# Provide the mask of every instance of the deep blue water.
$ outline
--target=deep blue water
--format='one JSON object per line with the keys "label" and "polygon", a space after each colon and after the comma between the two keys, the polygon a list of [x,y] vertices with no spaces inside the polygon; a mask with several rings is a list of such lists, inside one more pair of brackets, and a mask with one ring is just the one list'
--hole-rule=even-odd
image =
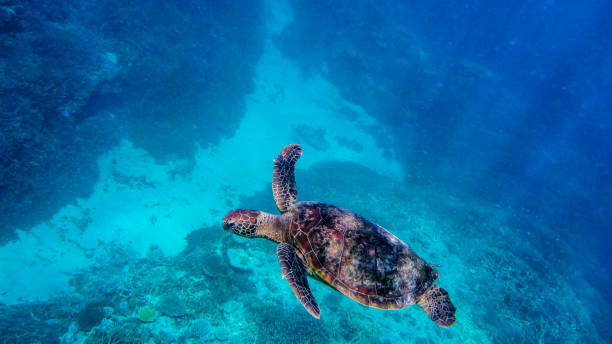
{"label": "deep blue water", "polygon": [[[381,1],[134,1],[3,1],[0,6],[0,343],[194,343],[198,342],[335,343],[491,342],[498,343],[612,343],[610,286],[612,282],[612,116],[612,3],[605,1],[447,1],[443,2]],[[439,281],[457,308],[457,324],[447,329],[438,328],[417,306],[399,312],[365,308],[311,278],[309,282],[322,311],[318,321],[305,311],[280,275],[274,242],[236,238],[220,228],[223,216],[233,208],[250,208],[278,214],[270,191],[272,160],[289,143],[300,143],[305,151],[296,168],[299,201],[320,201],[350,209],[390,230],[428,262],[441,265]]]}

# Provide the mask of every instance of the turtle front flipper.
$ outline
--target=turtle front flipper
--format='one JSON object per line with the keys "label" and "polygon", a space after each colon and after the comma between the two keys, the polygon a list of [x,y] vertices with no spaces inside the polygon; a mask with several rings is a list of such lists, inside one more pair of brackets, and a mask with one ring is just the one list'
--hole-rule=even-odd
{"label": "turtle front flipper", "polygon": [[285,147],[280,153],[274,163],[272,187],[276,205],[281,213],[285,213],[297,199],[297,189],[294,172],[294,167],[302,152],[301,146],[297,144],[293,144]]}
{"label": "turtle front flipper", "polygon": [[320,316],[320,310],[309,287],[307,277],[306,268],[303,262],[299,257],[295,249],[290,244],[280,243],[277,248],[277,253],[278,259],[281,265],[283,277],[287,280],[296,296],[309,313],[318,319]]}
{"label": "turtle front flipper", "polygon": [[433,285],[423,294],[417,302],[434,322],[442,327],[448,327],[454,324],[456,320],[455,315],[456,308],[454,306],[451,301],[447,291],[435,285]]}

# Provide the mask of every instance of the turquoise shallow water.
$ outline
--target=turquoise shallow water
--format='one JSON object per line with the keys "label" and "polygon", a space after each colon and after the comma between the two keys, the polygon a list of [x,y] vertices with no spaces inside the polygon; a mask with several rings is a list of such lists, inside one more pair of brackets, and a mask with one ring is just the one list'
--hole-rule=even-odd
{"label": "turquoise shallow water", "polygon": [[[610,172],[612,152],[609,92],[611,82],[609,5],[599,2],[496,3],[480,2],[432,4],[356,1],[135,2],[128,4],[111,0],[64,3],[0,1],[0,231],[0,343],[611,343],[611,307]],[[440,272],[439,285],[448,291],[456,310],[456,324],[447,329],[436,326],[418,306],[392,311],[367,308],[312,278],[309,283],[322,315],[318,320],[307,313],[283,278],[273,241],[238,237],[222,230],[221,221],[230,209],[247,208],[278,214],[272,194],[272,161],[286,144],[301,143],[304,153],[295,170],[299,201],[318,201],[348,209],[388,229]]]}

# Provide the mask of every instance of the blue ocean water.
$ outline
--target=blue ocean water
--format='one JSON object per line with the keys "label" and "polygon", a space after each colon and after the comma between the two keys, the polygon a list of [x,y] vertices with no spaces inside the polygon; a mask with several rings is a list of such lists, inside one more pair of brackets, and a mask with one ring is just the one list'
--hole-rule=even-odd
{"label": "blue ocean water", "polygon": [[[88,0],[82,1],[0,0],[0,343],[612,343],[612,244],[611,225],[612,107],[612,3],[605,1],[453,1],[439,2],[338,0],[148,1]],[[271,191],[273,161],[284,146],[299,143],[304,151],[296,167],[297,201],[318,201],[348,209],[388,229],[440,272],[437,284],[447,290],[456,309],[456,323],[447,329],[436,325],[419,306],[387,311],[363,306],[311,277],[308,282],[322,315],[316,320],[305,310],[282,275],[274,241],[238,237],[223,230],[221,221],[231,209],[244,208],[279,214]]]}

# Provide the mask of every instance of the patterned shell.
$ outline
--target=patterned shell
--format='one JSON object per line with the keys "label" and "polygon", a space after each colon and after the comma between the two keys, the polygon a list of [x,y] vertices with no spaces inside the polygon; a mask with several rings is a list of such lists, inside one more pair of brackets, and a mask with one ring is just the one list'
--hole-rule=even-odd
{"label": "patterned shell", "polygon": [[419,296],[432,285],[438,276],[437,271],[414,252],[404,243],[385,229],[349,211],[334,206],[312,202],[298,202],[293,211],[293,221],[291,225],[291,232],[296,246],[304,257],[311,270],[311,276],[322,281],[358,302],[368,306],[384,309],[400,309],[414,304]]}

